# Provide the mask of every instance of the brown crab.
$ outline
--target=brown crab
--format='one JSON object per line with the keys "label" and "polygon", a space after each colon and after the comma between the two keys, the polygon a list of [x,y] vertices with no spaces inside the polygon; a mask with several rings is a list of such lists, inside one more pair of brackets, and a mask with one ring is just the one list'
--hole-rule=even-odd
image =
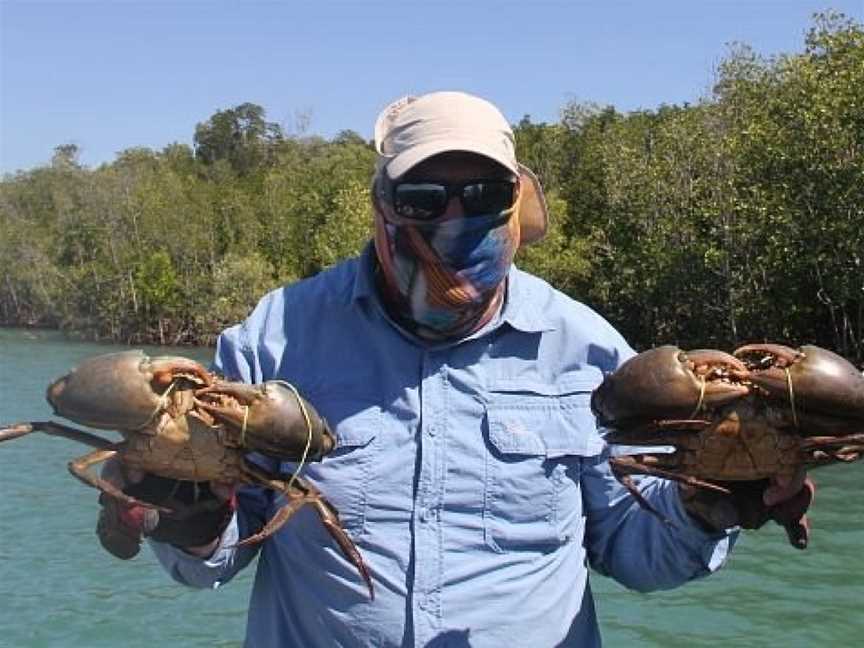
{"label": "brown crab", "polygon": [[[864,375],[840,355],[812,345],[795,349],[775,344],[747,344],[730,355],[716,350],[683,351],[673,346],[657,347],[633,357],[605,379],[592,396],[592,407],[599,424],[610,429],[605,439],[614,446],[629,446],[609,461],[619,478],[631,474],[652,474],[729,494],[718,482],[756,480],[775,477],[789,478],[802,468],[859,460],[864,452]],[[665,453],[656,446],[667,446],[673,451]]]}
{"label": "brown crab", "polygon": [[251,385],[222,380],[194,361],[180,357],[148,357],[140,350],[94,356],[48,386],[46,397],[57,415],[93,428],[118,430],[125,439],[117,444],[94,434],[51,421],[23,423],[0,428],[0,442],[39,431],[85,443],[96,449],[68,463],[69,471],[81,481],[129,505],[146,506],[170,514],[171,510],[130,496],[89,470],[93,466],[115,456],[124,466],[163,477],[194,482],[213,481],[260,485],[283,493],[288,501],[261,531],[237,543],[246,546],[263,541],[277,531],[302,506],[311,505],[341,549],[359,571],[374,599],[374,592],[369,572],[356,546],[341,527],[337,512],[313,485],[292,474],[287,481],[246,460],[245,453],[255,451],[283,461],[320,461],[336,444],[326,420],[289,384],[280,380]]}

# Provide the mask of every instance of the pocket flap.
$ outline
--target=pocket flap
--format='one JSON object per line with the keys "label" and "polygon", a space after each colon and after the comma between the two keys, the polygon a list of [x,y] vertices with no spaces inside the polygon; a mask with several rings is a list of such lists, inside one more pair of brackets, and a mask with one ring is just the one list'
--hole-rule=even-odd
{"label": "pocket flap", "polygon": [[[517,397],[509,396],[505,398],[496,398],[486,404],[490,443],[502,454],[538,455],[554,458],[568,455],[593,456],[602,453],[604,444],[597,431],[594,418],[587,406],[574,406],[572,402],[566,404],[554,397],[534,398],[531,407],[519,406]],[[543,401],[543,406],[537,406],[539,401]]]}
{"label": "pocket flap", "polygon": [[508,379],[500,378],[490,381],[488,386],[490,391],[498,393],[522,393],[527,395],[552,396],[565,396],[569,394],[590,393],[603,381],[603,373],[595,367],[588,367],[564,376],[553,382],[548,382],[537,380],[528,380],[521,378]]}

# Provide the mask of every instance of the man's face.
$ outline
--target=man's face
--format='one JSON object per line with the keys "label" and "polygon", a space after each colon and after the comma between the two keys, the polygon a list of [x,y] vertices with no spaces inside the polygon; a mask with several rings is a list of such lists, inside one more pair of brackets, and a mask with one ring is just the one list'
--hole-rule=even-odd
{"label": "man's face", "polygon": [[[416,165],[395,182],[439,182],[447,184],[457,184],[470,180],[500,180],[516,182],[517,178],[510,170],[488,158],[476,154],[456,151],[443,153],[431,157]],[[452,195],[446,209],[440,218],[442,220],[467,216],[459,197]]]}
{"label": "man's face", "polygon": [[392,183],[383,182],[376,197],[375,247],[383,281],[385,302],[401,324],[420,337],[437,340],[455,338],[479,329],[493,316],[503,301],[503,287],[519,242],[520,229],[517,200],[518,180],[507,168],[483,156],[461,152],[448,152],[430,158],[415,166]]}

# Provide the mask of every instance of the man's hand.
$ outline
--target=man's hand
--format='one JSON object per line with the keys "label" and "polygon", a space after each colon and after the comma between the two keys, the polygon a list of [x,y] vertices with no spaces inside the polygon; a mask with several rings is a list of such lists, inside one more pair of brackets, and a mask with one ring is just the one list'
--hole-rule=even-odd
{"label": "man's hand", "polygon": [[235,507],[233,485],[217,482],[191,482],[168,479],[126,468],[117,460],[107,462],[102,472],[103,477],[137,499],[153,503],[169,509],[172,513],[166,513],[142,506],[129,506],[104,493],[100,495],[99,501],[102,506],[96,530],[102,546],[118,558],[130,559],[139,552],[143,536],[150,537],[157,541],[169,543],[197,556],[206,557],[212,554],[218,544],[219,538],[230,520]]}
{"label": "man's hand", "polygon": [[731,481],[718,483],[731,491],[729,495],[689,486],[680,486],[680,492],[685,508],[691,516],[708,528],[717,531],[734,526],[740,526],[746,529],[757,529],[772,519],[786,529],[790,544],[799,549],[806,548],[810,535],[810,526],[806,514],[815,494],[815,484],[802,468],[790,479],[784,480],[778,479],[737,482]]}

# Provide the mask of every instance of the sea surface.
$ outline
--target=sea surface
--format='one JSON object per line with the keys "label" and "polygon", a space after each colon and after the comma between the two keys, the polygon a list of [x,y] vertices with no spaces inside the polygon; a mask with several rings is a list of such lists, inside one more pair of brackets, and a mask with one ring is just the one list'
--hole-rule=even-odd
{"label": "sea surface", "polygon": [[[95,492],[72,478],[66,470],[66,462],[89,451],[84,445],[38,433],[0,445],[0,647],[108,647],[149,648],[154,645],[224,647],[241,645],[252,577],[251,568],[217,591],[197,591],[174,584],[161,569],[147,546],[133,561],[118,561],[102,550],[93,531],[98,510]],[[815,475],[819,490],[812,510],[813,540],[805,552],[787,545],[784,532],[773,523],[761,530],[743,534],[727,566],[717,574],[673,591],[649,594],[632,593],[596,574],[592,580],[605,646],[707,647],[828,647],[864,645],[864,495],[864,463],[819,469]],[[56,332],[0,329],[0,423],[49,419],[51,412],[43,397],[47,384],[87,357],[129,347],[69,341]],[[181,354],[207,362],[213,350],[149,348],[150,355]]]}

